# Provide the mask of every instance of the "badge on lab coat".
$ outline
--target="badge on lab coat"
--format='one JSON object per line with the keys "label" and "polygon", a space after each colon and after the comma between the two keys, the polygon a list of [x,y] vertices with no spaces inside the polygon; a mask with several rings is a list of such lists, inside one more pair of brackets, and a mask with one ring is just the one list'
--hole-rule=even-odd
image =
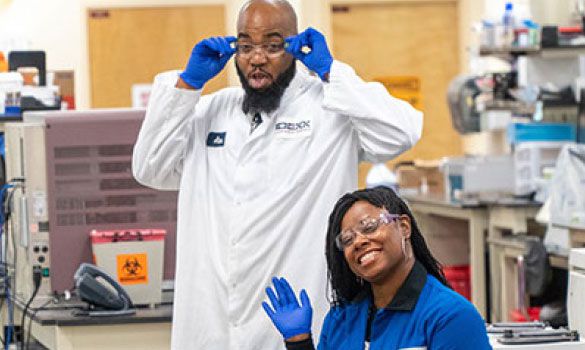
{"label": "badge on lab coat", "polygon": [[210,132],[208,135],[206,143],[208,147],[222,147],[225,145],[226,133],[227,132]]}

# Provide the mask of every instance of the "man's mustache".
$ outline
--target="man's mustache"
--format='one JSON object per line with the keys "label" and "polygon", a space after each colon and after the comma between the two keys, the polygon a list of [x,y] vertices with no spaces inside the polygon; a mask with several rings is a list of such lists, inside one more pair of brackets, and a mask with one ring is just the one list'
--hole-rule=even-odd
{"label": "man's mustache", "polygon": [[256,74],[261,73],[267,76],[271,79],[273,79],[273,75],[266,71],[261,68],[258,68],[248,74],[248,78],[249,78]]}

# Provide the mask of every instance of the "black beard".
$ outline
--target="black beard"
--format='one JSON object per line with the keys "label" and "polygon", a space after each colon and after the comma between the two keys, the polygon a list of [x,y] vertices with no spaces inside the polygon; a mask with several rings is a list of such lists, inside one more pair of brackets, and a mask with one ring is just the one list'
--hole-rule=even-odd
{"label": "black beard", "polygon": [[274,111],[279,107],[281,99],[286,89],[294,77],[296,70],[296,65],[294,59],[290,66],[283,72],[279,76],[270,86],[262,89],[256,89],[251,87],[243,73],[236,63],[236,69],[242,86],[245,92],[242,109],[245,114],[249,113],[254,114],[260,112],[269,113]]}

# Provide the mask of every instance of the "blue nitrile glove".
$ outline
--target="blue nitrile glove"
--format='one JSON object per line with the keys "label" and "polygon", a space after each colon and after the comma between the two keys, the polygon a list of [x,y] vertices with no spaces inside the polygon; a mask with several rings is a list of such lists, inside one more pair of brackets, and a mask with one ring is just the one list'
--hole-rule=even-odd
{"label": "blue nitrile glove", "polygon": [[[310,26],[308,29],[298,35],[286,38],[285,40],[288,45],[286,51],[292,54],[295,58],[299,60],[311,70],[317,73],[322,80],[325,80],[325,74],[329,73],[332,65],[333,59],[327,45],[325,38],[320,32]],[[307,53],[302,51],[302,47],[308,47],[311,51]]]}
{"label": "blue nitrile glove", "polygon": [[193,49],[185,70],[180,75],[181,79],[189,85],[197,89],[201,89],[206,82],[218,74],[225,66],[235,51],[231,44],[237,40],[233,35],[227,37],[213,37],[205,39],[196,44]]}
{"label": "blue nitrile glove", "polygon": [[283,336],[285,340],[297,335],[311,333],[312,309],[309,299],[305,290],[301,290],[300,295],[301,304],[299,304],[293,290],[285,278],[278,278],[274,277],[272,280],[277,294],[277,296],[270,287],[266,288],[266,292],[272,305],[272,309],[266,302],[261,303],[264,309],[278,330]]}

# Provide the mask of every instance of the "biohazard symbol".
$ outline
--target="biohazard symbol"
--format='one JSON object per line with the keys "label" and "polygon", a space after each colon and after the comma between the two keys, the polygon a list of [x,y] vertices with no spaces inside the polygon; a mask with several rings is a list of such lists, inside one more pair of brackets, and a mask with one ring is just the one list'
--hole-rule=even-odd
{"label": "biohazard symbol", "polygon": [[140,253],[138,254],[126,254],[117,256],[117,265],[118,279],[121,284],[129,285],[130,284],[144,284],[148,283],[148,276],[147,253]]}
{"label": "biohazard symbol", "polygon": [[126,274],[129,275],[133,276],[137,276],[138,274],[142,269],[142,267],[139,262],[137,258],[134,257],[133,259],[127,259],[122,268],[124,269]]}

